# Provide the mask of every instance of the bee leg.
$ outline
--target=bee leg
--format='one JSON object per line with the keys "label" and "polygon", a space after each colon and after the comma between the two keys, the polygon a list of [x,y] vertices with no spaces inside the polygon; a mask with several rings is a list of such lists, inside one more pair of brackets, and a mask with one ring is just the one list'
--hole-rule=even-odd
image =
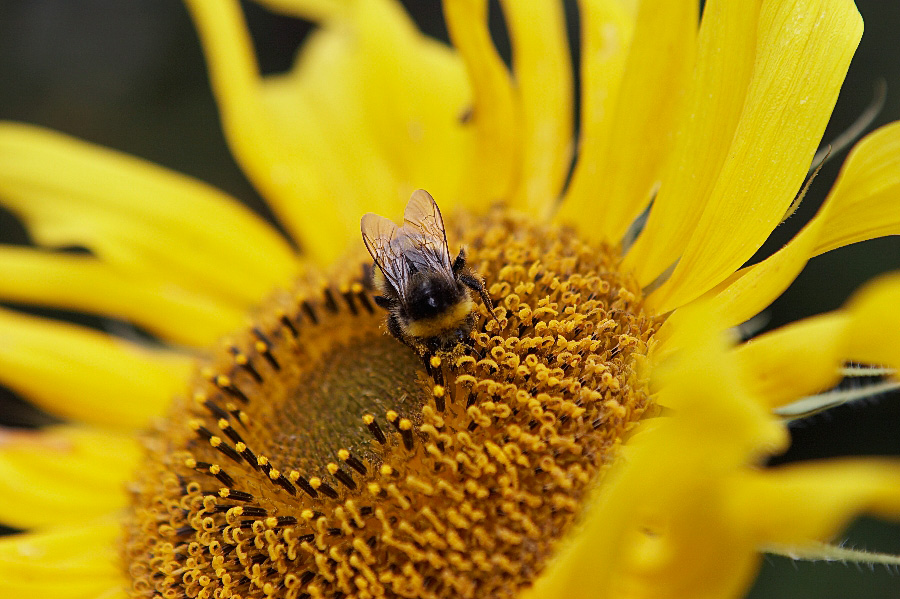
{"label": "bee leg", "polygon": [[389,299],[383,296],[373,296],[373,299],[378,306],[389,311],[393,303]]}
{"label": "bee leg", "polygon": [[458,280],[465,285],[479,294],[484,304],[492,318],[500,324],[493,312],[493,304],[482,281],[478,278],[465,273],[458,275]]}
{"label": "bee leg", "polygon": [[461,247],[457,256],[454,260],[452,265],[452,269],[454,274],[458,274],[466,265],[466,260],[465,249]]}

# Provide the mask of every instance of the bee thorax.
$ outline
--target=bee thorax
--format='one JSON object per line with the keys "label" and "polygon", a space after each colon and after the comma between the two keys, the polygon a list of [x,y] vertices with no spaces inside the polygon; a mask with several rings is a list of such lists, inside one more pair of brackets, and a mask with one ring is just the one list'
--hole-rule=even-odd
{"label": "bee thorax", "polygon": [[462,300],[448,307],[431,317],[410,319],[403,323],[404,332],[412,337],[423,338],[439,337],[449,331],[463,330],[467,334],[471,329],[473,317],[474,302],[466,295]]}

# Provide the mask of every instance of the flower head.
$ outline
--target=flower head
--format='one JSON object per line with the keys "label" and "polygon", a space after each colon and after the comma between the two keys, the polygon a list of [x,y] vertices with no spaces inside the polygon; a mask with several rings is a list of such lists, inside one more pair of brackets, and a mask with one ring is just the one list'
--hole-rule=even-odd
{"label": "flower head", "polygon": [[[724,332],[756,315],[781,293],[811,257],[839,246],[900,231],[900,126],[888,125],[859,142],[822,209],[789,244],[762,262],[744,266],[793,207],[863,27],[852,1],[707,2],[701,17],[692,3],[580,2],[582,58],[574,75],[561,3],[502,1],[513,51],[511,72],[496,52],[486,24],[486,1],[446,0],[443,5],[452,47],[424,37],[398,6],[387,0],[268,0],[267,5],[319,23],[289,73],[260,77],[237,2],[191,1],[233,153],[299,247],[299,257],[276,232],[222,194],[194,180],[48,132],[16,124],[0,127],[0,189],[6,205],[22,217],[40,247],[80,245],[91,254],[8,248],[2,257],[22,275],[2,284],[5,298],[117,316],[139,324],[164,342],[156,348],[9,311],[1,313],[0,379],[53,413],[81,422],[33,434],[6,434],[0,456],[15,474],[0,476],[12,500],[0,512],[4,523],[40,530],[0,542],[0,570],[16,593],[38,588],[47,596],[217,597],[737,596],[753,577],[764,549],[835,557],[827,543],[857,512],[900,515],[900,463],[851,459],[765,469],[762,462],[788,445],[783,413],[803,411],[795,402],[835,385],[846,362],[898,367],[900,280],[888,277],[862,291],[844,308],[739,343]],[[357,227],[363,212],[394,214],[414,189],[427,188],[446,210],[450,247],[464,247],[492,302],[475,302],[473,331],[455,348],[412,348],[385,333],[386,314],[376,304]],[[575,102],[580,102],[580,143],[573,152]],[[40,572],[59,572],[63,583],[48,583]]]}

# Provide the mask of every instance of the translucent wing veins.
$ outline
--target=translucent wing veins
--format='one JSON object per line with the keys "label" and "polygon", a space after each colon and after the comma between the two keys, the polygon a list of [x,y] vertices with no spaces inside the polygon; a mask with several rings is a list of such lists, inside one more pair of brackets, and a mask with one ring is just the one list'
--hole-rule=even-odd
{"label": "translucent wing veins", "polygon": [[403,225],[399,227],[392,221],[379,215],[368,213],[361,218],[361,231],[365,245],[376,264],[397,293],[402,303],[406,303],[405,293],[410,279],[415,272],[421,271],[439,275],[452,281],[454,276],[441,213],[432,196],[423,190],[416,190],[405,208]]}

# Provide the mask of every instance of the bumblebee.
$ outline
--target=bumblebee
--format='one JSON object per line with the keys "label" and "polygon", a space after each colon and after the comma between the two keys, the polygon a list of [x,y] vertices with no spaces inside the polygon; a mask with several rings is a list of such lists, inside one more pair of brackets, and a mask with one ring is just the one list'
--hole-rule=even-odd
{"label": "bumblebee", "polygon": [[389,219],[372,213],[365,214],[360,221],[363,240],[377,268],[373,268],[373,285],[382,294],[374,298],[376,303],[389,312],[387,328],[393,336],[420,352],[453,349],[458,343],[466,341],[475,324],[474,302],[470,291],[477,292],[490,314],[493,308],[491,300],[479,275],[467,266],[464,248],[451,261],[443,220],[437,204],[428,192],[419,189],[412,194],[405,210],[403,224],[399,227]]}

